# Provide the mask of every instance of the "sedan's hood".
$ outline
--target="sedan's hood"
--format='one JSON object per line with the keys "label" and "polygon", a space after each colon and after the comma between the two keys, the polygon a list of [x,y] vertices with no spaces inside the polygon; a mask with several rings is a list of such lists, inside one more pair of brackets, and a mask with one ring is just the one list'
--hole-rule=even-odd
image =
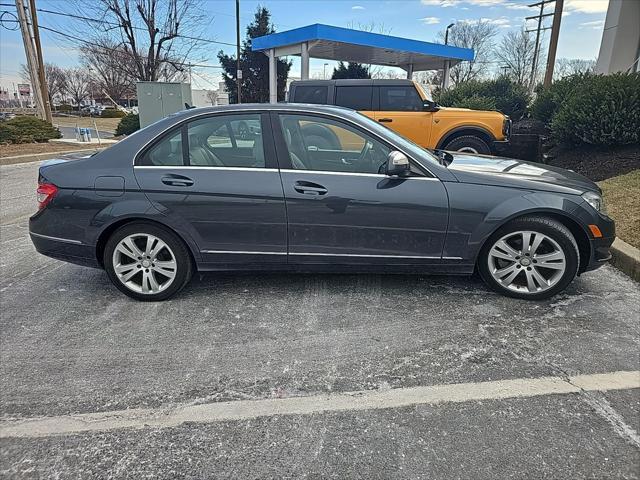
{"label": "sedan's hood", "polygon": [[548,165],[506,158],[454,152],[450,152],[454,160],[447,166],[460,182],[487,184],[539,190],[581,194],[587,191],[601,192],[599,187],[586,177],[575,172]]}

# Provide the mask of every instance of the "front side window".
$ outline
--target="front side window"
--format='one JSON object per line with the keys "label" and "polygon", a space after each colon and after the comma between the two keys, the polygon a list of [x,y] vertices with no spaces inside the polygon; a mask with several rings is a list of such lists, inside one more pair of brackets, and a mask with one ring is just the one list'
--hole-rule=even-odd
{"label": "front side window", "polygon": [[380,86],[380,110],[385,111],[423,111],[423,101],[414,86]]}
{"label": "front side window", "polygon": [[373,110],[372,103],[373,87],[369,86],[336,86],[335,103],[336,105],[360,111],[369,111]]}
{"label": "front side window", "polygon": [[189,164],[193,166],[224,167],[264,167],[265,163],[260,114],[244,114],[242,115],[222,115],[204,118],[189,123],[187,127]]}
{"label": "front side window", "polygon": [[378,174],[383,172],[390,148],[380,141],[345,123],[326,118],[307,115],[290,115],[280,114],[280,121],[285,142],[293,168],[303,170]]}
{"label": "front side window", "polygon": [[148,150],[139,164],[149,166],[183,166],[182,136],[180,128],[161,140]]}

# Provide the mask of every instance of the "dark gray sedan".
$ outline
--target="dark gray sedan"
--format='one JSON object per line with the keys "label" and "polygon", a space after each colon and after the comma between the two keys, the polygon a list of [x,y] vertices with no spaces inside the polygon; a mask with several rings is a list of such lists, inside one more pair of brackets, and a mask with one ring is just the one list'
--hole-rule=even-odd
{"label": "dark gray sedan", "polygon": [[410,272],[471,275],[476,269],[489,286],[513,298],[544,299],[564,289],[576,275],[598,267],[610,258],[609,248],[615,236],[614,223],[605,213],[600,190],[592,181],[571,171],[508,159],[442,152],[430,153],[359,113],[336,107],[285,104],[277,105],[246,105],[188,110],[159,121],[102,152],[84,160],[47,162],[40,167],[38,193],[39,210],[30,220],[30,236],[39,253],[73,263],[105,269],[118,290],[138,300],[165,300],[183,289],[195,271],[270,270],[301,272]]}

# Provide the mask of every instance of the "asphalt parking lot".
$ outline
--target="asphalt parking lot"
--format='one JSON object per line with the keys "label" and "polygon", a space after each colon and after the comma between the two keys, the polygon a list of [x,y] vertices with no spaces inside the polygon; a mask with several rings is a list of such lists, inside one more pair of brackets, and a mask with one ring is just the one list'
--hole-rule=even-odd
{"label": "asphalt parking lot", "polygon": [[420,478],[640,478],[640,287],[610,266],[582,276],[558,297],[542,302],[517,301],[493,294],[476,279],[416,276],[345,275],[209,274],[196,279],[173,301],[157,304],[136,303],[112,288],[104,272],[65,264],[36,254],[27,236],[27,221],[35,206],[36,163],[1,167],[0,288],[1,313],[0,360],[2,415],[0,422],[0,476],[8,478]]}

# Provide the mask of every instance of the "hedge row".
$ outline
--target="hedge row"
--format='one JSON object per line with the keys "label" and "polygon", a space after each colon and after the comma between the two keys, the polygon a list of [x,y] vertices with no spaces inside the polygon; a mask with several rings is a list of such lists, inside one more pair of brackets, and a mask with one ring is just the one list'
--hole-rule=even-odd
{"label": "hedge row", "polygon": [[540,92],[531,109],[533,117],[548,124],[552,137],[557,143],[572,145],[586,144],[608,146],[633,144],[640,143],[640,73],[627,74],[599,75],[588,74],[578,75],[555,82],[551,87]]}
{"label": "hedge row", "polygon": [[503,76],[495,80],[483,81],[470,81],[444,91],[435,92],[435,101],[443,106],[479,109],[484,110],[497,110],[509,116],[515,120],[521,119],[527,111],[527,107],[530,101],[530,95],[525,87],[515,83]]}
{"label": "hedge row", "polygon": [[24,116],[19,116],[10,120],[0,123],[0,144],[9,143],[19,144],[21,143],[46,142],[51,139],[62,138],[60,131],[49,123],[36,117]]}

